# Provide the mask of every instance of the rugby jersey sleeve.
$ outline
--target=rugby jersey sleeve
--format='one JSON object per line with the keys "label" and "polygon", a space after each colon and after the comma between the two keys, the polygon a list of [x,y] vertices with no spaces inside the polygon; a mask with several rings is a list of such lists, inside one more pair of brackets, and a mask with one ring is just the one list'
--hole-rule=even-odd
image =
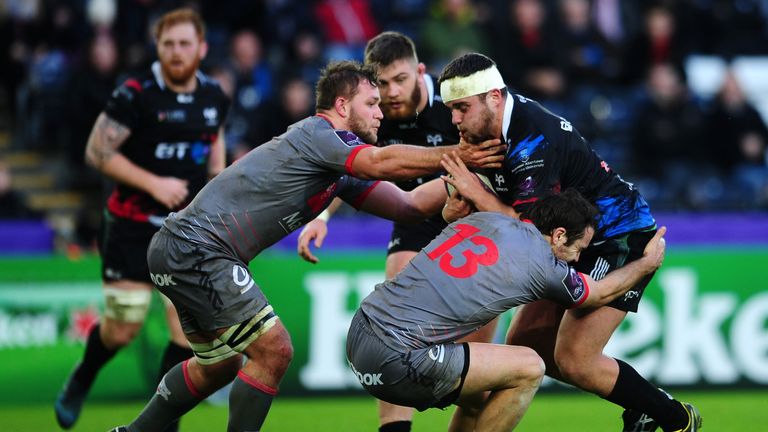
{"label": "rugby jersey sleeve", "polygon": [[583,274],[582,274],[571,267],[564,261],[557,259],[553,256],[549,266],[545,271],[547,278],[543,295],[544,297],[568,307],[574,307],[579,305],[585,301],[589,294],[589,287]]}
{"label": "rugby jersey sleeve", "polygon": [[312,144],[305,149],[313,162],[325,168],[337,173],[355,175],[352,171],[352,162],[358,153],[363,149],[371,146],[361,141],[359,137],[350,131],[340,130],[335,130],[331,128],[318,127],[313,134]]}
{"label": "rugby jersey sleeve", "polygon": [[135,79],[128,79],[114,90],[107,102],[104,111],[106,115],[127,127],[130,129],[135,129],[140,121],[140,100],[143,89],[140,82]]}
{"label": "rugby jersey sleeve", "polygon": [[345,201],[356,209],[360,209],[360,208],[367,197],[380,182],[379,180],[363,180],[345,174],[341,179],[339,183],[341,187],[339,188],[338,197]]}

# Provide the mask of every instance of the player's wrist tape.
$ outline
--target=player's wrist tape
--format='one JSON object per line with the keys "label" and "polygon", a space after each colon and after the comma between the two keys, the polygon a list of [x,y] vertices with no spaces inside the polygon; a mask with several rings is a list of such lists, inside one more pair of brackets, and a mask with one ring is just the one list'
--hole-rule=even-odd
{"label": "player's wrist tape", "polygon": [[327,223],[331,216],[331,213],[326,209],[327,210],[323,210],[316,218],[317,219]]}
{"label": "player's wrist tape", "polygon": [[506,86],[502,77],[496,66],[494,65],[486,69],[481,70],[464,77],[459,76],[453,77],[442,82],[440,88],[442,100],[446,103],[454,100],[485,93],[491,90],[496,89],[505,88]]}

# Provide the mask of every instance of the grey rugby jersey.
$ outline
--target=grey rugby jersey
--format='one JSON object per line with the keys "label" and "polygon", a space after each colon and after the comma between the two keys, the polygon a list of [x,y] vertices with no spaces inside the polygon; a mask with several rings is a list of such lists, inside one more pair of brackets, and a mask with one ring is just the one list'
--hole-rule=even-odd
{"label": "grey rugby jersey", "polygon": [[367,146],[352,132],[334,129],[329,121],[320,116],[313,116],[291,125],[285,133],[256,148],[227,168],[206,185],[187,207],[178,213],[171,213],[163,226],[173,234],[191,242],[204,244],[237,257],[247,263],[263,250],[313,219],[328,206],[334,197],[338,196],[355,207],[359,207],[377,182],[360,180],[351,176],[351,163],[358,151]]}
{"label": "grey rugby jersey", "polygon": [[454,341],[478,329],[503,312],[516,306],[545,298],[570,306],[579,304],[586,299],[589,289],[582,275],[554,256],[549,244],[533,225],[494,212],[478,212],[452,223],[422,251],[394,278],[377,285],[373,293],[363,300],[361,308],[379,337],[391,348],[400,351],[420,348]]}

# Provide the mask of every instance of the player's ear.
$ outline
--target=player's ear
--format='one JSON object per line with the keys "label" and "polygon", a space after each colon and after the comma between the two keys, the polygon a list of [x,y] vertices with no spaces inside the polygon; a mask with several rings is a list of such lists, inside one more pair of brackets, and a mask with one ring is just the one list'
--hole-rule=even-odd
{"label": "player's ear", "polygon": [[417,66],[417,73],[419,76],[423,76],[426,72],[426,66],[424,63],[420,62],[419,62]]}
{"label": "player's ear", "polygon": [[204,39],[201,43],[199,51],[199,56],[200,60],[204,59],[206,57],[209,47],[206,41]]}
{"label": "player's ear", "polygon": [[347,113],[348,109],[347,104],[347,100],[343,97],[340,96],[335,99],[334,106],[335,109],[337,114],[342,117],[345,118],[347,117]]}
{"label": "player's ear", "polygon": [[552,243],[557,246],[561,246],[567,244],[567,231],[562,227],[557,227],[552,232]]}

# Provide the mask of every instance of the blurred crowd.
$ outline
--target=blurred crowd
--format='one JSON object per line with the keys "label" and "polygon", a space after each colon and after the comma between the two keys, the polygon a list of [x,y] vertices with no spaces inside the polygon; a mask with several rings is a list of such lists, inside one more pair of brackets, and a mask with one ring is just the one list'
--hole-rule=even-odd
{"label": "blurred crowd", "polygon": [[582,0],[233,0],[204,1],[152,0],[6,0],[0,3],[0,88],[17,149],[33,149],[65,159],[73,171],[71,187],[98,191],[99,177],[84,167],[83,154],[89,130],[112,90],[124,78],[147,67],[156,57],[150,31],[153,19],[170,9],[186,5],[198,9],[206,20],[210,50],[202,68],[219,81],[234,103],[225,130],[230,161],[285,130],[288,125],[314,112],[313,87],[321,68],[331,59],[361,59],[366,40],[384,30],[397,30],[412,37],[429,72],[437,75],[447,62],[464,51],[480,51],[494,58],[511,89],[534,99],[571,121],[614,168],[639,186],[656,210],[723,210],[768,209],[768,130],[735,74],[728,70],[718,92],[705,99],[691,92],[686,75],[686,59],[692,54],[717,56],[727,61],[737,56],[768,56],[768,0],[670,0],[662,1]]}

